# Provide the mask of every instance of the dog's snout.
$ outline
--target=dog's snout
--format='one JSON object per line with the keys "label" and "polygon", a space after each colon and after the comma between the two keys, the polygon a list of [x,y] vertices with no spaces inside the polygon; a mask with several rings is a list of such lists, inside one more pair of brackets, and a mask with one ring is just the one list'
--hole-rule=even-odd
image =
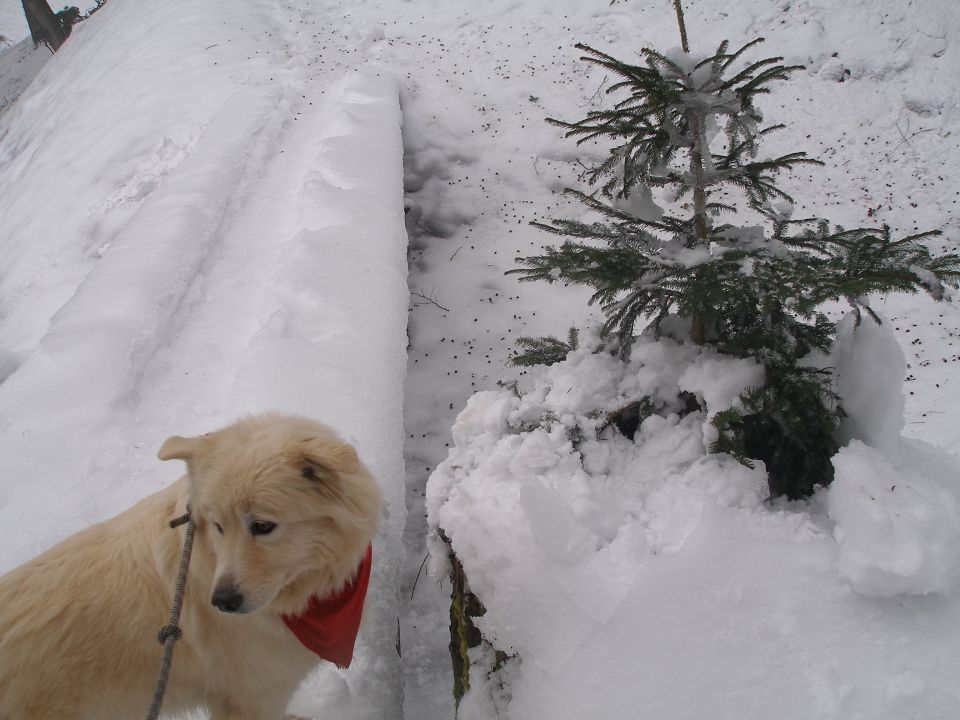
{"label": "dog's snout", "polygon": [[244,600],[243,595],[233,586],[216,588],[213,594],[212,599],[212,604],[220,610],[224,612],[236,612],[242,607]]}

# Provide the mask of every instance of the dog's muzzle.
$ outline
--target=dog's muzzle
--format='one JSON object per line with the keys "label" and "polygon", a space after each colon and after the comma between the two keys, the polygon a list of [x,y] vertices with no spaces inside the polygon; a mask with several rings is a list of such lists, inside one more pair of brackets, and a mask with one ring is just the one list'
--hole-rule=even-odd
{"label": "dog's muzzle", "polygon": [[233,613],[240,612],[244,602],[244,596],[234,587],[228,587],[226,588],[217,588],[213,593],[211,603],[218,609],[223,612]]}

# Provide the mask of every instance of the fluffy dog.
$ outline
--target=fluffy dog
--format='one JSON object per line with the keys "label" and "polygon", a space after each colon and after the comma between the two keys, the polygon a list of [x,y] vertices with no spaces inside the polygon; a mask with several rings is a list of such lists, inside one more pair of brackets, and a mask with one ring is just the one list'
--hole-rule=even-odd
{"label": "fluffy dog", "polygon": [[[358,584],[365,592],[370,563],[369,547],[378,525],[381,504],[377,483],[358,459],[354,449],[321,424],[299,417],[270,414],[247,418],[218,431],[194,438],[169,437],[157,457],[186,461],[185,477],[115,517],[74,535],[0,579],[0,720],[132,720],[146,715],[163,652],[156,633],[168,620],[185,529],[171,530],[168,521],[190,510],[197,529],[180,624],[184,637],[177,643],[163,712],[206,706],[214,720],[280,720],[298,684],[323,656],[348,665],[357,628],[350,629],[332,655],[310,645],[310,613],[332,597],[359,621]],[[339,618],[332,631],[342,631]]]}

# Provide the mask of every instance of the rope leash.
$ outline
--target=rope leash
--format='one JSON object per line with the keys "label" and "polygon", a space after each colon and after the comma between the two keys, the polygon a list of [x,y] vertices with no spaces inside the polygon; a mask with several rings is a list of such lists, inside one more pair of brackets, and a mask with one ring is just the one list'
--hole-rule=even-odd
{"label": "rope leash", "polygon": [[169,526],[174,529],[183,524],[187,524],[182,553],[169,621],[158,633],[158,640],[164,647],[162,660],[156,686],[146,720],[157,720],[171,670],[173,649],[174,643],[182,637],[182,631],[178,624],[182,608],[186,579],[192,548],[195,527],[188,508],[187,513],[169,522]]}

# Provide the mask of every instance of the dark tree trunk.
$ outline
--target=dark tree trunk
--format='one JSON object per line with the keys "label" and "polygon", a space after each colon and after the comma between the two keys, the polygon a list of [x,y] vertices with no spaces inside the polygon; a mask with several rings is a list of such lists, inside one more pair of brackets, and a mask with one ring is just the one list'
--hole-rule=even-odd
{"label": "dark tree trunk", "polygon": [[38,46],[42,43],[48,46],[52,51],[56,52],[70,34],[71,26],[65,25],[57,15],[51,9],[46,0],[22,0],[22,4],[34,44]]}

